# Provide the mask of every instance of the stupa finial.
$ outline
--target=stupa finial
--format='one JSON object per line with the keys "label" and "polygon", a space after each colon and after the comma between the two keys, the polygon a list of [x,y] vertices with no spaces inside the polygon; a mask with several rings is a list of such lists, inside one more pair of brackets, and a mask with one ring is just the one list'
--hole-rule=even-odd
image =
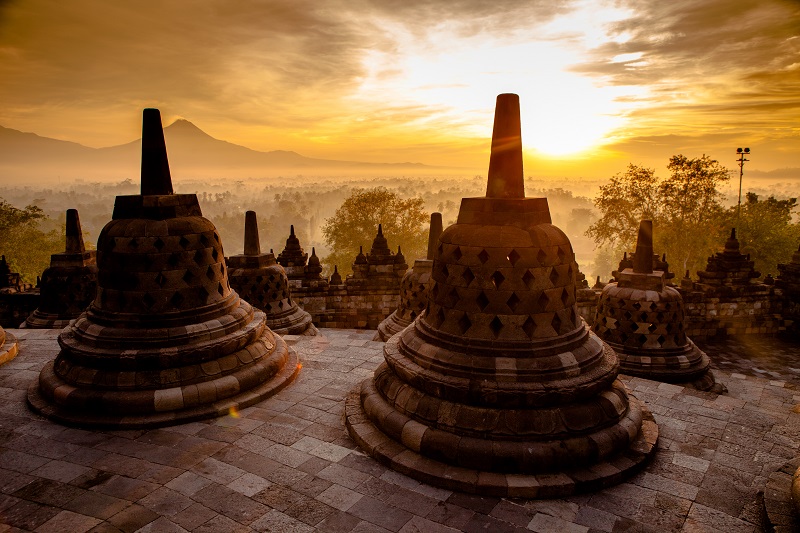
{"label": "stupa finial", "polygon": [[244,255],[260,255],[261,252],[258,232],[257,219],[255,211],[250,210],[246,212],[245,221],[244,253]]}
{"label": "stupa finial", "polygon": [[65,253],[79,253],[81,254],[85,252],[85,248],[78,212],[76,209],[68,209],[66,213],[66,244]]}
{"label": "stupa finial", "polygon": [[173,194],[173,189],[169,167],[165,142],[161,120],[160,110],[152,108],[145,108],[143,112],[142,137],[141,180],[141,195],[166,195]]}
{"label": "stupa finial", "polygon": [[525,198],[523,170],[519,95],[507,93],[497,95],[488,177],[486,196],[494,198]]}
{"label": "stupa finial", "polygon": [[440,236],[443,230],[442,214],[438,212],[431,213],[428,245],[426,258],[429,260],[433,260],[437,244]]}
{"label": "stupa finial", "polygon": [[637,273],[649,273],[653,272],[653,226],[651,220],[642,220],[640,224],[633,264],[633,271]]}
{"label": "stupa finial", "polygon": [[377,236],[383,236],[382,228],[382,224],[379,224]]}

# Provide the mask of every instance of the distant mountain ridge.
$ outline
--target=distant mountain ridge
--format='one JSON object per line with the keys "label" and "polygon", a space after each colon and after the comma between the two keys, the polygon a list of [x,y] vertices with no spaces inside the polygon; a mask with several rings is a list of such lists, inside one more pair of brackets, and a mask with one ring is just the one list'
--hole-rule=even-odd
{"label": "distant mountain ridge", "polygon": [[[418,163],[373,163],[309,158],[293,151],[278,150],[262,152],[212,137],[188,120],[179,119],[164,129],[169,159],[175,177],[233,177],[269,175],[288,172],[297,173],[371,173],[434,172],[442,168]],[[0,182],[17,177],[53,177],[54,172],[62,179],[71,177],[96,179],[126,177],[139,170],[141,140],[104,148],[92,148],[77,143],[49,138],[0,126]]]}

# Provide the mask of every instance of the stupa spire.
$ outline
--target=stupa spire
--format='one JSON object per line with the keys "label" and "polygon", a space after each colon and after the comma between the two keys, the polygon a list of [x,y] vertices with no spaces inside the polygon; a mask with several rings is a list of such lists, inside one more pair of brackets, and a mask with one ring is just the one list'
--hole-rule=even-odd
{"label": "stupa spire", "polygon": [[165,142],[161,120],[160,110],[146,107],[143,111],[142,136],[141,183],[141,195],[166,195],[173,194],[173,189],[169,167]]}
{"label": "stupa spire", "polygon": [[443,230],[442,214],[438,212],[431,213],[428,245],[426,259],[431,260],[434,258],[435,250],[440,236]]}
{"label": "stupa spire", "polygon": [[247,211],[245,218],[244,254],[245,255],[260,255],[261,251],[258,232],[257,219],[255,211]]}
{"label": "stupa spire", "polygon": [[653,272],[653,226],[651,220],[641,220],[639,229],[635,253],[633,263],[633,271],[636,273],[649,273]]}
{"label": "stupa spire", "polygon": [[66,253],[77,253],[81,254],[85,252],[85,247],[80,224],[78,212],[76,209],[68,209],[66,213]]}
{"label": "stupa spire", "polygon": [[523,170],[519,95],[507,93],[497,96],[493,130],[486,196],[494,198],[525,198]]}

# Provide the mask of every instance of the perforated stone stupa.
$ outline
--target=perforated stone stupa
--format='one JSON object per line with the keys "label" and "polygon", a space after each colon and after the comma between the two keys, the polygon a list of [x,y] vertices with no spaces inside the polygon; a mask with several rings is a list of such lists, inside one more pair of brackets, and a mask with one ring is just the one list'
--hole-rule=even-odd
{"label": "perforated stone stupa", "polygon": [[431,289],[428,309],[407,328],[387,341],[384,350],[385,362],[346,399],[346,426],[356,443],[383,464],[426,483],[450,489],[487,495],[548,498],[596,489],[616,483],[640,468],[654,451],[658,429],[644,405],[629,394],[617,378],[618,362],[615,353],[592,332],[576,312],[575,289],[577,266],[571,245],[564,232],[552,224],[546,198],[525,198],[524,189],[518,96],[498,95],[486,197],[462,199],[457,222],[442,233],[433,260]]}
{"label": "perforated stone stupa", "polygon": [[440,236],[443,230],[441,213],[432,213],[430,223],[427,258],[423,259],[416,259],[411,270],[407,271],[401,281],[400,296],[400,304],[395,311],[379,324],[377,333],[373,340],[380,341],[385,341],[395,334],[406,328],[426,307],[428,298],[427,289],[433,265],[433,256]]}
{"label": "perforated stone stupa", "polygon": [[[603,287],[592,328],[595,333],[612,347],[618,354],[622,373],[665,382],[691,384],[701,390],[709,390],[715,387],[715,380],[709,368],[710,360],[686,335],[685,326],[684,305],[680,292],[666,285],[666,271],[654,269],[654,264],[666,268],[664,261],[653,261],[653,226],[651,220],[643,220],[640,224],[636,247],[631,266],[615,273],[616,280]],[[720,392],[723,388],[718,384],[715,389]]]}
{"label": "perforated stone stupa", "polygon": [[195,194],[173,194],[159,110],[146,108],[143,115],[141,195],[117,196],[111,221],[103,229],[97,242],[98,286],[97,296],[86,312],[61,333],[58,339],[61,350],[54,361],[47,363],[27,393],[30,407],[50,418],[70,425],[131,428],[164,425],[226,414],[266,398],[286,385],[298,372],[297,356],[267,327],[264,313],[255,309],[230,288],[222,245],[214,225],[203,217]]}
{"label": "perforated stone stupa", "polygon": [[76,318],[89,306],[96,296],[97,284],[97,276],[96,251],[86,251],[77,210],[69,209],[66,214],[66,246],[64,252],[51,255],[50,266],[43,273],[39,284],[41,297],[39,307],[26,319],[23,328],[38,328],[63,329],[72,320]]}
{"label": "perforated stone stupa", "polygon": [[231,286],[245,301],[266,313],[267,326],[274,332],[281,335],[288,334],[301,334],[314,335],[318,332],[312,323],[311,315],[300,308],[292,298],[287,276],[283,267],[277,263],[273,253],[261,253],[256,214],[254,211],[247,211],[245,217],[244,253],[226,258]]}

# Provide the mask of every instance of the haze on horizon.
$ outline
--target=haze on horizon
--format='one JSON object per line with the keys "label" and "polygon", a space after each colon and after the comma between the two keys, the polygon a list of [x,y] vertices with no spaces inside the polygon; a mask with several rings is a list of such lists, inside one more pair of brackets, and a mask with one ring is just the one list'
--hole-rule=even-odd
{"label": "haze on horizon", "polygon": [[261,151],[288,150],[313,158],[385,163],[413,162],[486,171],[495,95],[502,92],[520,93],[526,175],[605,178],[634,162],[663,171],[670,154],[709,155],[734,169],[736,146],[747,146],[754,150],[747,171],[800,168],[798,149],[800,106],[800,3],[788,0],[562,1],[499,0],[490,4],[476,0],[387,2],[374,0],[193,2],[187,0],[119,2],[96,0],[0,0],[0,126],[97,147],[125,144],[139,137],[141,108],[160,107],[165,125],[185,117],[213,137]]}

